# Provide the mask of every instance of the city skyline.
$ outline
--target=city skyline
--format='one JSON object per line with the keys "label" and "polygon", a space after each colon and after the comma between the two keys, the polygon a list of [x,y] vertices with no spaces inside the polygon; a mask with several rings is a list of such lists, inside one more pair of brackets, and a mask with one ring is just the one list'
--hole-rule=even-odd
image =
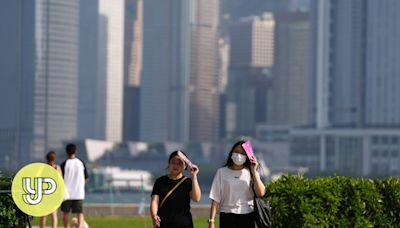
{"label": "city skyline", "polygon": [[[280,164],[311,167],[314,172],[349,168],[347,162],[363,158],[364,164],[351,170],[358,174],[367,175],[371,172],[384,173],[400,172],[399,148],[392,143],[386,147],[374,141],[397,139],[400,128],[400,69],[395,62],[399,58],[397,40],[400,36],[397,13],[400,3],[395,0],[380,1],[366,0],[289,1],[255,0],[246,5],[244,1],[187,0],[120,0],[111,2],[107,0],[69,1],[3,1],[0,13],[0,76],[0,104],[3,108],[0,115],[0,155],[0,163],[13,168],[31,161],[41,160],[48,150],[60,150],[66,142],[90,139],[124,145],[128,142],[167,143],[169,148],[180,145],[197,145],[206,151],[217,150],[221,144],[245,137],[253,139],[264,156],[273,155]],[[387,153],[395,162],[388,171],[374,167],[387,159]],[[279,147],[285,159],[278,159]],[[337,145],[331,151],[326,145]],[[346,153],[355,153],[346,160]],[[362,128],[369,136],[362,136]],[[349,144],[353,149],[342,149]]]}

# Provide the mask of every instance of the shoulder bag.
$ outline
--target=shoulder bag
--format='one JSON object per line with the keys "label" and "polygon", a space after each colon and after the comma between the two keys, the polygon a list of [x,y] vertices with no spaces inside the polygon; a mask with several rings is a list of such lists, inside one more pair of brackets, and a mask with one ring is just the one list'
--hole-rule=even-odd
{"label": "shoulder bag", "polygon": [[183,183],[184,180],[188,178],[186,176],[182,178],[183,179],[179,181],[166,195],[161,202],[159,206],[159,208],[161,208],[166,200],[177,187],[182,183]]}
{"label": "shoulder bag", "polygon": [[[258,228],[269,228],[271,227],[272,219],[271,207],[268,201],[264,201],[263,199],[258,197],[256,193],[254,187],[255,189],[254,179],[252,182],[252,190],[254,194],[254,208],[255,224],[256,222]],[[253,177],[253,176],[250,171],[251,176]]]}

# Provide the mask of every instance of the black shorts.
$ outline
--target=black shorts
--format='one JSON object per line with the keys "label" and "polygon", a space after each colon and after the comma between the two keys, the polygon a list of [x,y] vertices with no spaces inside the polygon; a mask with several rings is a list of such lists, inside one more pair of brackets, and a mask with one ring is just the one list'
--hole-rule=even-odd
{"label": "black shorts", "polygon": [[83,200],[65,200],[61,205],[61,211],[67,213],[71,212],[72,210],[72,213],[82,213],[83,211]]}

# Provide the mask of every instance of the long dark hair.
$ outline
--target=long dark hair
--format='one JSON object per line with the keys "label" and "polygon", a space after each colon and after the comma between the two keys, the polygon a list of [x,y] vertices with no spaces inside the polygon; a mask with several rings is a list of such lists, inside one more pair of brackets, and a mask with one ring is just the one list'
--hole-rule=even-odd
{"label": "long dark hair", "polygon": [[[233,145],[227,158],[226,164],[223,166],[225,166],[229,167],[233,165],[234,163],[231,157],[233,152],[234,152],[235,147],[240,146],[242,147],[242,144],[246,142],[242,140],[241,140],[239,141],[238,141]],[[246,154],[246,160],[244,164],[243,163],[244,167],[250,168],[250,161],[248,157],[247,156]]]}

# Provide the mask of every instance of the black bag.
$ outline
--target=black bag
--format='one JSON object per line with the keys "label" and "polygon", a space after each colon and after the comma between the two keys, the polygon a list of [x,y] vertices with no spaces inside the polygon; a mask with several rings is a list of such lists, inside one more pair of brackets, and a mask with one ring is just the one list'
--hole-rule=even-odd
{"label": "black bag", "polygon": [[254,219],[256,223],[258,228],[269,228],[271,227],[272,219],[271,206],[270,208],[269,202],[264,201],[263,199],[258,197],[255,191],[254,186],[254,180],[252,184],[252,188],[254,195]]}
{"label": "black bag", "polygon": [[271,227],[272,220],[271,209],[269,203],[258,197],[254,193],[254,211],[255,221],[257,225],[258,228],[267,228]]}

